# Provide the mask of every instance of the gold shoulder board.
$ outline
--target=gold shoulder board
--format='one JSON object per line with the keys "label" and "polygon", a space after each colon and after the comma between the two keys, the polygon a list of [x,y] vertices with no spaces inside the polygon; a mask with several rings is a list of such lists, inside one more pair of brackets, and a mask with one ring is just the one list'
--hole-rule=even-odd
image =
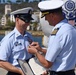
{"label": "gold shoulder board", "polygon": [[56,35],[57,31],[58,33],[59,28],[57,28],[53,30],[51,34],[52,35]]}

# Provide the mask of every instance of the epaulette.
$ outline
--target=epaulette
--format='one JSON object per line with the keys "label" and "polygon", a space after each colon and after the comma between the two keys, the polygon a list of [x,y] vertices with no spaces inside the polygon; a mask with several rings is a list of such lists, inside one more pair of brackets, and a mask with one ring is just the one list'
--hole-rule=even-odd
{"label": "epaulette", "polygon": [[13,36],[15,33],[14,31],[14,33],[10,32],[9,34],[9,38]]}
{"label": "epaulette", "polygon": [[56,35],[57,31],[58,33],[59,28],[57,28],[53,30],[51,34],[52,35]]}

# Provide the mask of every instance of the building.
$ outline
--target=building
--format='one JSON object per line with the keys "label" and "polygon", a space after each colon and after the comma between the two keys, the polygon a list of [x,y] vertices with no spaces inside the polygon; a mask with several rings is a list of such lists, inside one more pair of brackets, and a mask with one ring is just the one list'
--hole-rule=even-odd
{"label": "building", "polygon": [[11,11],[11,6],[12,5],[8,4],[6,5],[5,6],[5,12],[1,19],[1,25],[5,26],[7,22],[7,18],[6,20],[7,17],[5,16],[9,16]]}
{"label": "building", "polygon": [[6,5],[5,6],[5,15],[9,15],[11,11],[11,6],[12,5],[8,4]]}
{"label": "building", "polygon": [[6,16],[4,14],[3,17],[1,19],[1,25],[4,26],[6,25]]}

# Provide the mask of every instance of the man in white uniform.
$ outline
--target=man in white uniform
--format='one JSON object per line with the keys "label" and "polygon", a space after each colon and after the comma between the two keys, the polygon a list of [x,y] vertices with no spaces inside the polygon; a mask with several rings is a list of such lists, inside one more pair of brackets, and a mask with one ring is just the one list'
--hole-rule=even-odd
{"label": "man in white uniform", "polygon": [[[50,73],[50,75],[75,75],[74,71],[76,62],[76,57],[75,59],[76,51],[76,30],[73,26],[68,23],[68,22],[64,17],[62,10],[62,5],[65,3],[61,0],[56,0],[58,1],[52,0],[48,1],[43,1],[38,4],[38,8],[39,6],[41,13],[42,11],[42,17],[46,16],[45,17],[45,21],[46,20],[48,21],[50,25],[54,26],[54,27],[49,38],[49,42],[47,50],[42,49],[37,42],[33,42],[28,48],[28,52],[32,54],[35,54],[40,62],[45,68],[49,69]],[[40,52],[45,53],[45,57],[40,54]],[[44,75],[46,75],[45,73]]]}
{"label": "man in white uniform", "polygon": [[15,27],[13,31],[12,31],[3,38],[0,45],[0,67],[6,69],[8,71],[7,75],[24,75],[19,64],[18,65],[17,59],[25,60],[29,60],[32,56],[29,52],[28,54],[27,48],[28,46],[32,41],[33,39],[31,34],[26,31],[27,26],[31,23],[30,22],[33,18],[32,17],[32,13],[33,9],[31,7],[27,7],[27,8],[20,9],[13,12],[10,14],[14,15],[15,19]]}

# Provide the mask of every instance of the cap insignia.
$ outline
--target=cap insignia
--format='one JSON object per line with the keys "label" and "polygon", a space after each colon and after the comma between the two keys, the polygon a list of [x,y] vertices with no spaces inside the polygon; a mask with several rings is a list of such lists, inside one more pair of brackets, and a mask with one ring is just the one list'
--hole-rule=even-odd
{"label": "cap insignia", "polygon": [[41,14],[42,17],[50,13],[48,12],[42,12],[42,16]]}

